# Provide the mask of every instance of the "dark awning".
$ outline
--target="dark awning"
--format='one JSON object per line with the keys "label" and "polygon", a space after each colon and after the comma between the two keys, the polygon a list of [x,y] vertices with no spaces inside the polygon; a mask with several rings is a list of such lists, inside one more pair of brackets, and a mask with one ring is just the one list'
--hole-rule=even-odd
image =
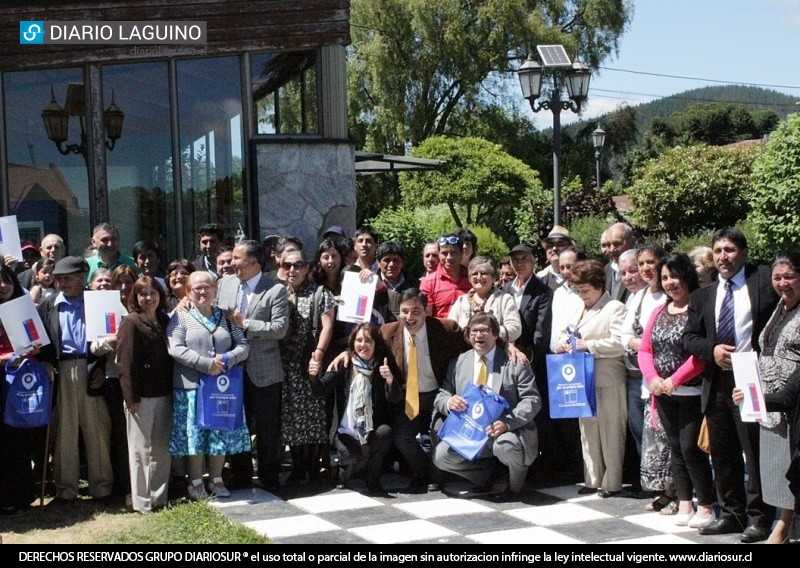
{"label": "dark awning", "polygon": [[359,151],[355,151],[355,169],[357,176],[371,175],[388,172],[399,171],[413,171],[434,170],[439,169],[443,162],[439,160],[382,154]]}

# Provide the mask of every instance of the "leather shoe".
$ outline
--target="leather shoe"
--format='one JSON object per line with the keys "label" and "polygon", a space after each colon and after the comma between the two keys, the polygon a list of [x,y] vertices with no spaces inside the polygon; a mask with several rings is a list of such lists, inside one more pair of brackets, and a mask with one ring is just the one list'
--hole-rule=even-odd
{"label": "leather shoe", "polygon": [[599,492],[599,496],[602,498],[606,498],[615,497],[621,495],[622,491],[621,490],[617,491],[611,491],[603,490]]}
{"label": "leather shoe", "polygon": [[439,483],[429,483],[427,486],[427,491],[430,492],[437,492],[441,491],[441,487]]}
{"label": "leather shoe", "polygon": [[741,529],[741,525],[736,519],[728,517],[720,518],[711,523],[707,526],[698,529],[698,533],[701,535],[717,535],[735,533],[739,532]]}
{"label": "leather shoe", "polygon": [[741,535],[740,539],[744,543],[752,543],[759,542],[765,540],[769,537],[769,531],[763,528],[751,525],[746,528]]}
{"label": "leather shoe", "polygon": [[578,490],[578,494],[583,495],[594,494],[598,492],[597,488],[588,487],[584,486]]}

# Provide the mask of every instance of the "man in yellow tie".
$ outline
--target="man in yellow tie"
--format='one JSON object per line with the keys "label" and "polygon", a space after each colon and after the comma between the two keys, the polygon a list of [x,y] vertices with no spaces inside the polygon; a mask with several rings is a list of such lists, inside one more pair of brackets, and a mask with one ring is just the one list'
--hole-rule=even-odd
{"label": "man in yellow tie", "polygon": [[431,461],[416,437],[428,434],[433,413],[433,402],[445,377],[450,360],[469,349],[469,345],[455,322],[426,316],[427,300],[415,287],[403,291],[400,300],[399,321],[383,325],[381,331],[404,378],[404,395],[399,403],[392,409],[392,426],[393,442],[411,470],[411,484],[409,490],[413,492],[424,492],[428,490],[438,490],[438,484],[431,477]]}
{"label": "man in yellow tie", "polygon": [[438,469],[456,474],[475,484],[475,493],[491,492],[498,474],[498,463],[508,467],[509,485],[498,498],[504,501],[516,501],[520,499],[528,469],[538,454],[538,438],[534,418],[542,406],[531,365],[512,362],[503,349],[498,349],[499,324],[493,315],[480,312],[471,317],[466,331],[473,348],[450,363],[445,381],[434,402],[435,410],[446,416],[452,411],[460,412],[468,409],[467,401],[461,396],[468,384],[484,384],[504,397],[509,405],[509,410],[485,429],[490,440],[476,459],[470,461],[458,454],[444,442],[439,442],[434,450],[433,462]]}

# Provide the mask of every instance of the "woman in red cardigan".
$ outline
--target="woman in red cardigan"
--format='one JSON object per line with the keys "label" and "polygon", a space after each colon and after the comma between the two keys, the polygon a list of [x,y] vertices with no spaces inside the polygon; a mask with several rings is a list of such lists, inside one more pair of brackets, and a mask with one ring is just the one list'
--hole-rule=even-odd
{"label": "woman in red cardigan", "polygon": [[[715,518],[712,506],[715,496],[708,456],[697,447],[697,440],[702,420],[701,405],[702,374],[705,368],[704,362],[685,351],[682,341],[682,334],[688,319],[689,294],[699,287],[696,271],[689,257],[683,254],[673,254],[662,258],[658,267],[662,286],[668,297],[667,303],[655,309],[644,331],[638,356],[639,366],[652,393],[658,416],[667,435],[671,451],[671,469],[679,500],[679,509],[675,519],[676,524],[699,528],[710,524]],[[693,509],[693,489],[698,495],[698,510],[696,514]]]}

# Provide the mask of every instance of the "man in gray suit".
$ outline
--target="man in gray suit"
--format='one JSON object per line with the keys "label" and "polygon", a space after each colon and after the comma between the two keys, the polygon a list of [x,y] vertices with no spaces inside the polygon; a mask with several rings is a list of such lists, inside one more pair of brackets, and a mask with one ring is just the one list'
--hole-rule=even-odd
{"label": "man in gray suit", "polygon": [[[266,490],[273,491],[280,489],[279,479],[280,465],[284,449],[281,443],[281,396],[284,377],[278,343],[287,333],[289,317],[288,297],[285,285],[263,272],[260,260],[261,246],[257,241],[244,240],[235,247],[232,254],[235,276],[226,276],[219,282],[218,295],[218,305],[232,322],[244,329],[250,348],[250,354],[245,363],[245,406],[248,417],[255,422],[256,443],[258,466],[257,477]],[[252,461],[249,453],[233,455],[234,486],[248,486],[252,480]]]}
{"label": "man in gray suit", "polygon": [[622,253],[636,246],[636,237],[632,228],[628,225],[624,223],[615,223],[609,227],[605,233],[607,241],[604,241],[601,237],[601,247],[607,242],[607,255],[609,259],[609,263],[605,265],[604,269],[606,274],[606,284],[605,289],[609,292],[611,299],[615,299],[625,303],[629,294],[622,281],[619,270],[619,258]]}
{"label": "man in gray suit", "polygon": [[484,384],[505,398],[511,408],[486,429],[489,441],[477,458],[471,461],[464,458],[442,441],[436,446],[433,461],[437,467],[465,478],[477,486],[476,492],[485,492],[495,477],[495,458],[509,468],[509,484],[499,499],[506,501],[518,501],[524,485],[528,469],[538,454],[538,437],[534,419],[542,406],[530,364],[511,363],[503,349],[495,348],[500,331],[498,322],[492,315],[481,312],[471,317],[466,332],[473,349],[461,355],[451,362],[445,381],[434,403],[436,411],[446,416],[451,411],[464,411],[467,407],[466,401],[461,395],[469,383]]}

